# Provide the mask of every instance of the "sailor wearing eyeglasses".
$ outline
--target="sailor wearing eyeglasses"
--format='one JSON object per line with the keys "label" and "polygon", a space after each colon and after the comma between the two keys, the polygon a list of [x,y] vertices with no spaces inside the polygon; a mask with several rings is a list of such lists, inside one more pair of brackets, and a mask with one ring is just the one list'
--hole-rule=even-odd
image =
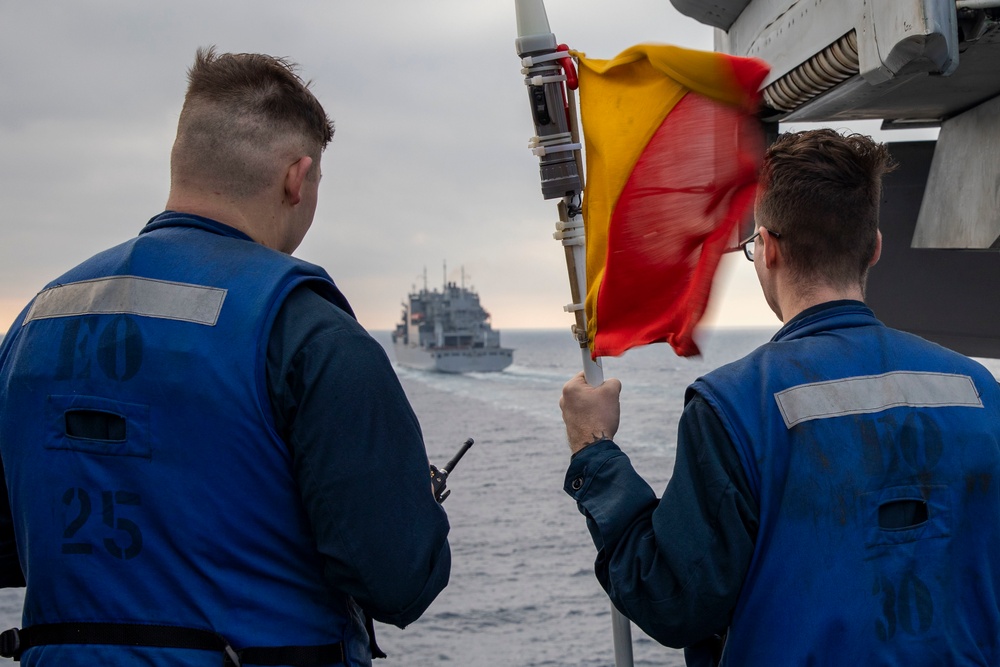
{"label": "sailor wearing eyeglasses", "polygon": [[591,388],[580,375],[565,385],[561,404],[572,456],[565,487],[585,516],[598,552],[596,574],[617,607],[648,634],[668,646],[685,647],[688,665],[1000,665],[1000,421],[1000,391],[994,377],[977,362],[925,340],[884,326],[863,302],[867,273],[882,253],[878,222],[882,175],[893,167],[886,148],[867,137],[816,130],[782,135],[766,152],[755,210],[756,232],[740,245],[754,266],[767,303],[784,325],[770,341],[742,359],[707,374],[687,388],[673,476],[659,500],[612,439],[619,425],[618,380]]}

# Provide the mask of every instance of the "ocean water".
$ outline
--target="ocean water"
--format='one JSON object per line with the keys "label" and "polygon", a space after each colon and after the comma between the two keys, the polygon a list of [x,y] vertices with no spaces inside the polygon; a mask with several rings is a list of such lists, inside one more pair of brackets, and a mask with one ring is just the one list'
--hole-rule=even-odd
{"label": "ocean water", "polygon": [[[442,467],[469,436],[476,441],[448,479],[452,494],[444,505],[450,517],[453,564],[451,582],[419,620],[403,630],[376,623],[377,640],[390,657],[375,663],[377,667],[452,665],[466,667],[593,667],[614,665],[610,604],[593,573],[594,548],[582,516],[562,487],[569,456],[558,404],[562,384],[581,369],[581,355],[567,330],[504,330],[503,344],[515,348],[514,364],[501,373],[447,375],[397,368],[398,376],[420,420],[431,462]],[[675,436],[685,387],[700,375],[745,354],[771,337],[775,328],[705,331],[699,341],[702,357],[677,358],[665,344],[631,350],[622,357],[603,360],[605,376],[623,380],[621,425],[616,440],[658,495],[669,481],[675,453]],[[682,651],[665,648],[632,626],[632,642],[636,666],[682,667]],[[0,629],[19,625],[22,590],[0,590]],[[391,353],[389,332],[372,333]],[[1000,373],[1000,360],[981,360],[996,374]]]}

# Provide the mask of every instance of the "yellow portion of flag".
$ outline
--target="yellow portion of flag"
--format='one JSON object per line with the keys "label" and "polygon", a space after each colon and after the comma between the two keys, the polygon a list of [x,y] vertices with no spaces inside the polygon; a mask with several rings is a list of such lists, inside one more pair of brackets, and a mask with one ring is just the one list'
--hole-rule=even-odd
{"label": "yellow portion of flag", "polygon": [[610,60],[593,59],[580,52],[570,51],[579,61],[580,105],[586,151],[587,179],[583,208],[587,239],[587,283],[586,308],[590,340],[593,345],[597,328],[596,303],[605,272],[608,249],[609,225],[614,209],[639,157],[668,114],[689,91],[728,104],[741,107],[747,103],[747,92],[737,79],[726,55],[661,44],[641,44],[630,48]]}

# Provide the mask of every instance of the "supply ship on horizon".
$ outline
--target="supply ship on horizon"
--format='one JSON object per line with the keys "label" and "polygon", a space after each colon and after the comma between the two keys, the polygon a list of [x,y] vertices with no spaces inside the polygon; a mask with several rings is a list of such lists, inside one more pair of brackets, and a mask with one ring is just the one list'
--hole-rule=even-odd
{"label": "supply ship on horizon", "polygon": [[513,360],[513,349],[502,347],[500,343],[500,332],[493,329],[490,323],[490,314],[481,306],[479,296],[473,289],[465,287],[465,278],[463,269],[461,285],[445,280],[442,290],[428,290],[425,271],[423,288],[418,291],[414,289],[403,304],[402,319],[392,334],[393,347],[397,363],[410,368],[449,373],[484,372],[498,372],[509,366]]}

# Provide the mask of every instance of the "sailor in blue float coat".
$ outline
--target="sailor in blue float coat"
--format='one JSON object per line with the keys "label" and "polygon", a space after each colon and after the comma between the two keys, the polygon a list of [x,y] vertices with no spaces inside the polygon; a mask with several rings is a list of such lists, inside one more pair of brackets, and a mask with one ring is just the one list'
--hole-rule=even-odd
{"label": "sailor in blue float coat", "polygon": [[703,376],[688,389],[680,425],[675,473],[659,500],[611,439],[618,428],[618,381],[590,389],[581,376],[566,384],[562,402],[573,458],[566,479],[566,491],[576,499],[598,549],[597,576],[619,609],[653,637],[668,645],[685,648],[689,665],[995,665],[1000,663],[1000,466],[1000,391],[994,378],[980,364],[925,340],[884,327],[861,301],[866,268],[878,260],[880,241],[876,228],[880,177],[886,164],[884,149],[865,138],[820,131],[783,136],[767,153],[756,211],[758,230],[753,258],[767,301],[785,324],[771,341],[743,359]]}
{"label": "sailor in blue float coat", "polygon": [[[748,357],[705,376],[690,387],[718,413],[739,456],[759,510],[756,549],[732,621],[726,647],[734,665],[808,664],[833,657],[846,664],[996,664],[1000,625],[999,582],[977,583],[984,573],[993,573],[1000,548],[1000,530],[983,530],[983,518],[1000,516],[997,489],[992,487],[1000,452],[1000,396],[996,381],[983,367],[927,341],[885,327],[859,302],[843,302],[806,314]],[[864,630],[867,641],[847,631],[848,627]]]}
{"label": "sailor in blue float coat", "polygon": [[[403,627],[417,618],[447,583],[450,561],[447,518],[433,497],[419,426],[382,349],[354,319],[351,308],[323,269],[288,256],[309,227],[315,205],[322,134],[304,157],[275,161],[276,179],[238,205],[218,205],[182,181],[194,173],[182,152],[198,152],[184,134],[220,108],[200,108],[199,85],[241,72],[264,81],[282,80],[327,128],[319,103],[284,63],[262,56],[219,56],[199,51],[174,153],[171,209],[149,222],[138,237],[90,259],[47,286],[15,321],[0,351],[0,446],[10,506],[0,506],[0,584],[27,585],[22,631],[3,635],[0,649],[29,665],[218,665],[225,655],[230,664],[369,665],[372,653],[364,615]],[[213,211],[230,224],[184,211]],[[296,125],[290,146],[301,145]]]}

